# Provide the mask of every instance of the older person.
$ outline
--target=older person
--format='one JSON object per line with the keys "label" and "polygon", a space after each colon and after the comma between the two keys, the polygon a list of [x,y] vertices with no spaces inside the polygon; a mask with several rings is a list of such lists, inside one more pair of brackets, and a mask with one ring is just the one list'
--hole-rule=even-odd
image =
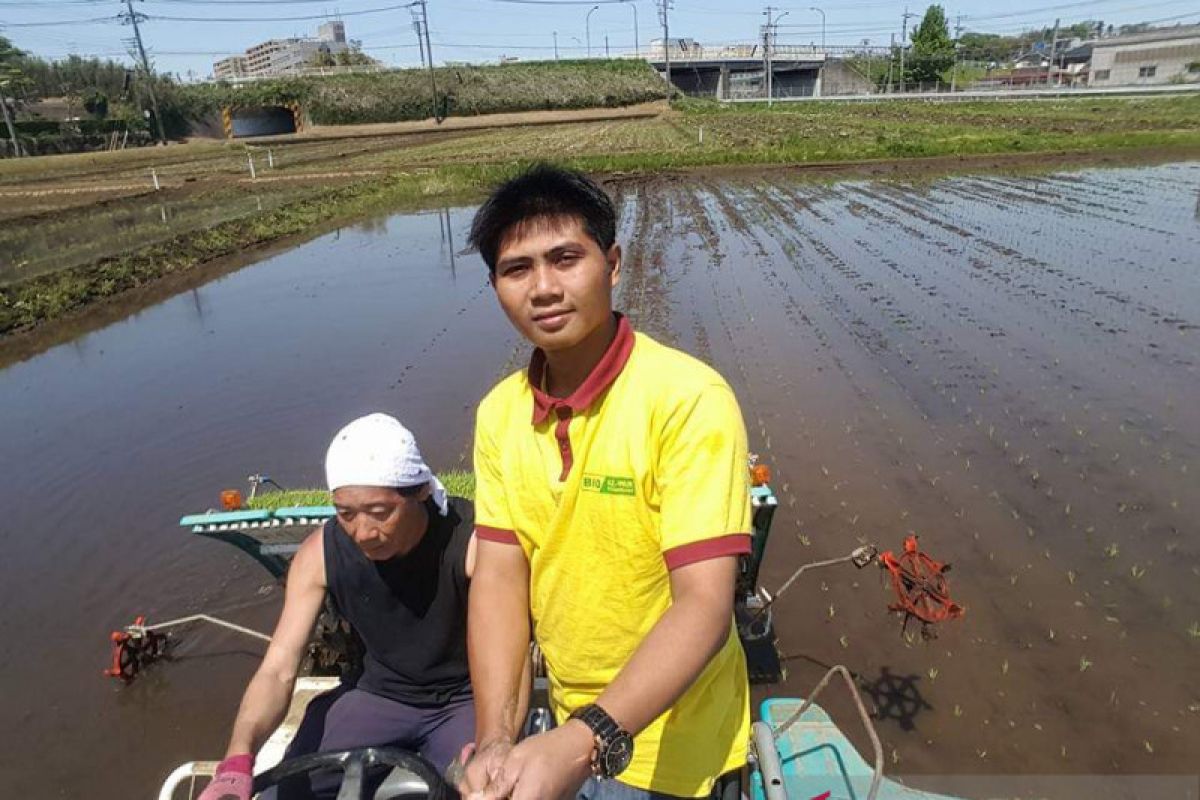
{"label": "older person", "polygon": [[[326,457],[326,474],[337,516],[311,533],[298,550],[289,570],[284,606],[265,657],[244,694],[223,762],[200,800],[245,800],[250,797],[254,754],[283,719],[288,708],[298,668],[327,591],[365,645],[364,669],[359,679],[313,701],[285,758],[316,752],[388,745],[417,751],[442,771],[474,735],[474,715],[466,648],[467,592],[474,559],[473,509],[469,501],[450,497],[422,458],[413,435],[397,420],[384,414],[372,414],[351,422],[334,436]],[[334,793],[314,779],[312,786],[281,785],[280,796]]]}

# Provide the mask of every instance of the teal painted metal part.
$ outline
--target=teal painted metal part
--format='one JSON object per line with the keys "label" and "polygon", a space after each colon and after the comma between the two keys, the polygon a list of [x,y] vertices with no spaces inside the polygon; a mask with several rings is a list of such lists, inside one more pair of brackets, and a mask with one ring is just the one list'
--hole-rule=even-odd
{"label": "teal painted metal part", "polygon": [[332,518],[336,513],[333,506],[304,506],[302,507],[286,507],[273,510],[246,510],[188,515],[180,518],[179,525],[183,527],[193,527],[199,525],[217,525],[275,521],[302,517],[311,518]]}
{"label": "teal painted metal part", "polygon": [[273,512],[276,518],[294,518],[298,517],[317,518],[333,518],[336,514],[335,510],[333,506],[303,506],[299,507],[285,507],[277,509]]}
{"label": "teal painted metal part", "polygon": [[[866,800],[874,771],[823,709],[814,703],[776,742],[783,774],[785,791],[789,800],[808,800],[825,796],[830,800]],[[960,800],[951,796],[929,793],[907,787],[884,777],[875,800]],[[800,698],[770,698],[760,705],[760,717],[774,730],[804,703]],[[755,770],[751,775],[751,800],[765,800],[765,792],[760,774]]]}
{"label": "teal painted metal part", "polygon": [[269,521],[272,517],[271,511],[247,510],[241,511],[221,512],[183,516],[178,524],[184,527],[191,527],[197,525],[228,524]]}
{"label": "teal painted metal part", "polygon": [[759,571],[764,558],[774,513],[777,507],[777,502],[769,485],[751,487],[751,496],[753,501],[751,555],[742,562],[742,570],[738,583],[738,592],[742,595],[754,594],[757,590]]}
{"label": "teal painted metal part", "polygon": [[333,517],[335,513],[333,506],[282,507],[275,510],[246,510],[188,515],[181,518],[179,524],[194,534],[230,544],[250,556],[275,578],[281,580],[286,573],[290,557],[299,546],[299,541],[265,543],[254,535],[293,528]]}

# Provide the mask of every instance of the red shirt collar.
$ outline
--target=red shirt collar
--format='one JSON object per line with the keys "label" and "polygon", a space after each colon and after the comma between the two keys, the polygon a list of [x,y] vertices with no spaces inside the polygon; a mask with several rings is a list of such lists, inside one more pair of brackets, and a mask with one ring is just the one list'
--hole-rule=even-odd
{"label": "red shirt collar", "polygon": [[585,410],[613,383],[627,362],[634,345],[635,337],[631,326],[623,314],[616,313],[617,323],[616,335],[602,357],[582,384],[568,398],[555,398],[541,389],[546,366],[546,355],[539,347],[532,355],[528,371],[528,380],[534,396],[533,421],[534,426],[544,421],[553,413],[559,413],[561,409],[568,409],[571,415]]}

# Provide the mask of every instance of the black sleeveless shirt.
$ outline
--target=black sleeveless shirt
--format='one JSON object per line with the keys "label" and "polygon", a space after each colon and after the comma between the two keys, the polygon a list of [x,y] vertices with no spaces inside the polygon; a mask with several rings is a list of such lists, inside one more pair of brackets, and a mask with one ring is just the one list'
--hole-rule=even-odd
{"label": "black sleeveless shirt", "polygon": [[462,498],[451,498],[447,516],[441,516],[432,501],[426,503],[430,523],[421,541],[409,553],[379,563],[366,558],[335,518],[325,524],[323,539],[327,588],[338,610],[363,640],[365,647],[364,670],[356,685],[371,693],[416,706],[438,706],[470,692],[466,642],[468,580],[465,571],[466,548],[473,530],[473,505]]}

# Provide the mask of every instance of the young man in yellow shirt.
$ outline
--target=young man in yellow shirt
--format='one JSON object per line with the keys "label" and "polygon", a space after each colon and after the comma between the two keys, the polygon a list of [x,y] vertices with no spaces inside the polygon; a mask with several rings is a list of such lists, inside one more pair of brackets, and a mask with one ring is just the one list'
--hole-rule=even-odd
{"label": "young man in yellow shirt", "polygon": [[[478,798],[620,800],[710,796],[744,765],[749,734],[748,683],[732,612],[737,556],[750,551],[746,430],[732,389],[711,367],[636,332],[611,304],[622,266],[614,206],[602,189],[581,174],[539,165],[499,187],[475,216],[470,239],[487,262],[498,301],[513,325],[535,346],[529,367],[501,381],[479,406],[475,438],[477,560],[467,614],[470,666],[476,701],[476,748],[460,788]],[[544,653],[558,728],[516,743],[524,660],[531,634]]]}

